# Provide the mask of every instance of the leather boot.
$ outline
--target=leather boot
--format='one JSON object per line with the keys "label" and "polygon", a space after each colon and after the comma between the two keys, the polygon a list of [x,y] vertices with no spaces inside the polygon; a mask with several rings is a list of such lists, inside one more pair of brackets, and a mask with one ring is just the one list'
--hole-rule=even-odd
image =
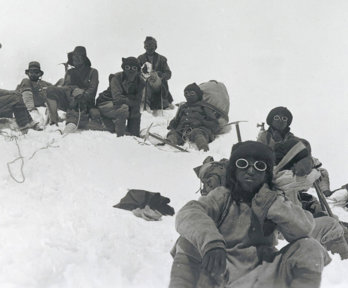
{"label": "leather boot", "polygon": [[200,150],[206,151],[209,151],[208,142],[208,141],[204,135],[202,134],[196,134],[193,140],[193,142],[198,146],[196,147]]}
{"label": "leather boot", "polygon": [[125,135],[126,129],[126,119],[124,118],[119,118],[115,120],[113,120],[113,122],[115,127],[115,131],[117,135],[117,137],[120,137]]}
{"label": "leather boot", "polygon": [[333,254],[338,253],[340,256],[342,260],[347,259],[348,259],[348,245],[344,237],[342,237],[337,240],[326,243],[326,249],[332,252]]}

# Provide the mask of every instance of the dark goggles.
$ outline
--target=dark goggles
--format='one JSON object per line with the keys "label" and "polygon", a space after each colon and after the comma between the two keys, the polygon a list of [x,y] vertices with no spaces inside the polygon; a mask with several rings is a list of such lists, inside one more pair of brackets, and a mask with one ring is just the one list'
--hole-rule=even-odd
{"label": "dark goggles", "polygon": [[28,72],[30,74],[34,74],[38,75],[42,73],[40,70],[36,69],[29,69]]}
{"label": "dark goggles", "polygon": [[138,67],[137,66],[133,66],[125,65],[125,70],[130,70],[137,71],[138,69]]}
{"label": "dark goggles", "polygon": [[267,164],[263,161],[256,161],[253,163],[252,164],[247,161],[246,159],[242,158],[238,159],[237,159],[235,163],[236,167],[240,169],[246,169],[250,166],[252,165],[255,169],[256,170],[261,172],[266,171],[267,167]]}
{"label": "dark goggles", "polygon": [[195,96],[196,94],[196,92],[195,91],[191,91],[187,90],[184,92],[184,96]]}
{"label": "dark goggles", "polygon": [[288,117],[284,116],[276,115],[272,118],[277,121],[281,120],[285,122],[286,121],[288,120]]}

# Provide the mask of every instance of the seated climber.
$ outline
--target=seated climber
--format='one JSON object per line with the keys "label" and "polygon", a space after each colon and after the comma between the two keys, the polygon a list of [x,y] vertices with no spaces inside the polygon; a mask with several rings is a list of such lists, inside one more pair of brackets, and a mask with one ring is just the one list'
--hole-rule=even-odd
{"label": "seated climber", "polygon": [[41,69],[40,63],[36,61],[31,61],[28,66],[28,69],[25,70],[25,74],[29,77],[23,79],[19,85],[17,86],[16,91],[22,94],[23,99],[24,103],[32,117],[38,122],[42,125],[44,121],[43,117],[38,110],[37,107],[46,107],[46,91],[47,87],[52,86],[52,84],[41,79],[44,73]]}
{"label": "seated climber", "polygon": [[130,57],[126,58],[122,58],[122,63],[121,67],[124,71],[109,75],[109,88],[100,94],[97,100],[97,106],[100,112],[106,127],[110,132],[116,132],[118,137],[123,136],[127,133],[129,135],[139,136],[141,119],[140,106],[142,94],[142,90],[144,86],[144,81],[140,76],[140,66],[138,60],[134,57]]}
{"label": "seated climber", "polygon": [[170,130],[167,135],[167,139],[172,143],[176,145],[183,145],[187,139],[188,140],[196,144],[199,150],[209,151],[208,143],[212,142],[220,128],[214,112],[212,109],[202,104],[202,97],[203,93],[199,86],[195,83],[194,83],[187,86],[184,90],[184,95],[187,102],[180,106],[176,115],[170,122],[167,128]]}
{"label": "seated climber", "polygon": [[275,160],[275,164],[273,181],[274,187],[283,191],[288,199],[292,200],[294,203],[311,212],[315,221],[315,225],[313,230],[311,236],[319,241],[325,248],[333,253],[338,253],[342,259],[348,259],[348,246],[347,241],[348,233],[347,228],[340,224],[337,217],[329,217],[327,211],[323,210],[318,202],[305,192],[313,186],[314,181],[319,181],[321,174],[319,170],[315,168],[311,169],[306,175],[297,175],[296,164],[310,155],[308,148],[299,140],[293,138],[281,143],[276,143],[274,147]]}
{"label": "seated climber", "polygon": [[29,129],[38,130],[38,131],[42,130],[38,122],[35,122],[32,118],[25,105],[23,101],[22,96],[19,92],[15,91],[0,89],[0,117],[9,118],[15,117],[16,122],[20,130],[25,134]]}
{"label": "seated climber", "polygon": [[99,82],[98,77],[98,71],[91,67],[91,63],[86,53],[86,48],[82,46],[76,46],[73,52],[68,53],[68,64],[74,67],[66,71],[63,86],[61,87],[51,86],[47,88],[47,103],[51,125],[57,125],[59,120],[58,113],[58,109],[66,111],[66,126],[63,133],[68,133],[72,132],[78,128],[84,129],[88,129],[89,119],[100,124],[100,115],[98,110],[95,106],[95,98]]}
{"label": "seated climber", "polygon": [[267,116],[266,121],[269,126],[268,130],[260,131],[257,141],[265,144],[274,150],[275,143],[282,143],[288,140],[293,139],[299,140],[304,143],[307,148],[309,155],[297,162],[293,168],[299,176],[307,175],[312,169],[312,168],[316,168],[321,174],[318,184],[320,188],[324,195],[328,197],[332,194],[330,190],[330,184],[328,171],[322,167],[322,163],[316,158],[312,157],[311,152],[311,148],[310,144],[307,140],[299,138],[290,132],[290,126],[293,120],[293,116],[291,112],[285,107],[280,106],[272,109]]}
{"label": "seated climber", "polygon": [[[339,222],[337,217],[329,217],[327,211],[323,209],[317,199],[306,192],[321,176],[320,172],[314,168],[305,175],[299,176],[295,168],[296,164],[309,155],[308,148],[300,141],[295,139],[291,139],[284,142],[275,144],[274,151],[276,165],[274,169],[273,184],[275,188],[284,191],[287,198],[297,205],[308,211],[313,215],[315,223],[311,236],[319,241],[325,248],[333,253],[338,253],[345,260],[348,256],[348,247],[347,243],[348,235],[348,229],[344,226],[345,222]],[[221,159],[220,161],[216,161],[210,156],[204,160],[203,165],[193,168],[203,185],[200,193],[204,196],[208,194],[217,187],[224,186],[226,182],[225,178],[227,168],[226,159]]]}
{"label": "seated climber", "polygon": [[[331,261],[327,251],[314,239],[310,235],[314,227],[314,223],[312,215],[285,197],[284,193],[272,187],[273,166],[274,158],[273,153],[270,148],[261,143],[253,141],[240,142],[233,146],[227,169],[225,186],[218,187],[205,196],[200,197],[197,201],[189,201],[176,215],[176,229],[181,236],[178,241],[173,251],[174,257],[169,288],[190,287],[246,287],[246,282],[248,287],[320,287],[322,269]],[[289,244],[279,251],[276,248],[278,230],[282,233]]]}

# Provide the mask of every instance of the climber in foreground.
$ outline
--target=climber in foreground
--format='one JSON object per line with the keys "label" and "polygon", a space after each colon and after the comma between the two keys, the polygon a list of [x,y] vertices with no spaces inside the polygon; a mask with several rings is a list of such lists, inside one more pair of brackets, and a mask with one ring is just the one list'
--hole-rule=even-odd
{"label": "climber in foreground", "polygon": [[[318,241],[309,236],[314,227],[314,221],[312,215],[291,201],[286,199],[282,192],[272,190],[272,176],[274,158],[272,150],[262,143],[251,141],[238,143],[233,146],[227,169],[226,182],[225,187],[217,187],[206,196],[200,197],[198,201],[191,201],[178,212],[176,219],[176,227],[182,239],[177,242],[171,274],[170,287],[255,287],[320,287],[321,275],[324,266],[331,262],[328,254]],[[279,251],[275,248],[277,236],[277,230],[281,232],[285,238],[290,243]]]}

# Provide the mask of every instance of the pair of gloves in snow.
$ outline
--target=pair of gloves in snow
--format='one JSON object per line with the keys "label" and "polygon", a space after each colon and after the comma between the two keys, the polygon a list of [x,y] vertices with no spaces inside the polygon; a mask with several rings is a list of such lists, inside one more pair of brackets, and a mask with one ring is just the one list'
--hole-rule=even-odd
{"label": "pair of gloves in snow", "polygon": [[132,189],[127,192],[126,196],[121,199],[120,203],[113,206],[113,207],[127,210],[132,211],[134,215],[142,218],[149,221],[155,221],[160,220],[162,215],[168,215],[172,216],[175,212],[173,207],[169,206],[170,199],[163,196],[159,193],[150,192],[145,190]]}

